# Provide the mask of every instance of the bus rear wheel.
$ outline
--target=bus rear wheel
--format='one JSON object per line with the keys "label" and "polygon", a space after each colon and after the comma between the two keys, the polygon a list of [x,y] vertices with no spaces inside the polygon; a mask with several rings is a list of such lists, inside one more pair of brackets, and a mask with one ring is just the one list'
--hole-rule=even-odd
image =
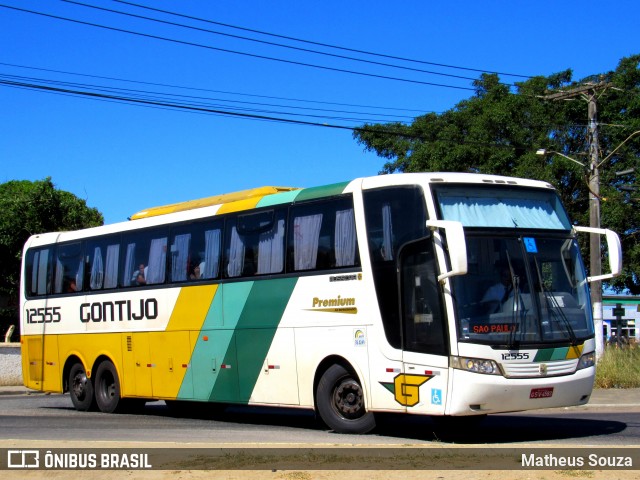
{"label": "bus rear wheel", "polygon": [[96,402],[101,412],[108,413],[113,413],[119,410],[122,405],[122,401],[120,391],[120,384],[117,372],[114,365],[109,361],[104,361],[99,366],[96,372],[95,379],[95,392]]}
{"label": "bus rear wheel", "polygon": [[74,406],[78,411],[90,411],[95,404],[94,389],[92,380],[88,378],[84,366],[80,363],[76,363],[71,368],[69,372],[68,385],[71,399]]}
{"label": "bus rear wheel", "polygon": [[340,433],[347,433],[360,434],[370,432],[375,426],[375,419],[373,413],[367,412],[364,400],[364,392],[357,377],[342,366],[337,364],[331,366],[323,375],[320,380],[316,392],[317,407],[321,418],[333,431]]}

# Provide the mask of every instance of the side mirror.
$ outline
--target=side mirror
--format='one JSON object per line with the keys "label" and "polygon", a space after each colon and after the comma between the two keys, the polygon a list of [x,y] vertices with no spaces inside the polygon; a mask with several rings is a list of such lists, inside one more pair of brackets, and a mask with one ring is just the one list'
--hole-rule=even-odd
{"label": "side mirror", "polygon": [[621,274],[622,268],[622,251],[619,236],[613,230],[589,227],[574,226],[574,231],[603,235],[606,237],[607,247],[608,251],[609,265],[611,272],[607,274],[599,275],[586,278],[588,282],[598,281],[615,277]]}
{"label": "side mirror", "polygon": [[439,275],[437,279],[441,282],[448,277],[466,274],[468,269],[466,243],[464,229],[462,223],[457,221],[433,220],[427,220],[426,225],[433,230],[440,229],[445,231],[451,268],[450,270]]}

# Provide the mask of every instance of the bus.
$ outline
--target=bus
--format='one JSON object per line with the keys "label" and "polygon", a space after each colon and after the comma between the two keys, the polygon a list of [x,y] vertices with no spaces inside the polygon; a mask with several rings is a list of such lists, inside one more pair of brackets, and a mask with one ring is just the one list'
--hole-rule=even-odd
{"label": "bus", "polygon": [[[140,211],[125,222],[77,231],[34,234],[24,246],[21,283],[21,345],[24,386],[48,392],[68,392],[76,410],[120,411],[148,401],[164,400],[170,407],[199,406],[212,409],[230,404],[290,407],[314,410],[332,431],[364,434],[374,428],[376,412],[458,417],[586,404],[594,383],[596,343],[588,282],[618,275],[622,267],[619,237],[610,230],[573,226],[553,187],[545,182],[499,176],[457,173],[414,173],[371,177],[312,188],[263,187]],[[589,279],[586,274],[576,238],[581,231],[606,237],[610,273]]]}

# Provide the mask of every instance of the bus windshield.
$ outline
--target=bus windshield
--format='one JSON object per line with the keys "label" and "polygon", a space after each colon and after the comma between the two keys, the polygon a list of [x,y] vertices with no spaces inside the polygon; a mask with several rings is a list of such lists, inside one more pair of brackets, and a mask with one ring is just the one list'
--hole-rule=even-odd
{"label": "bus windshield", "polygon": [[435,192],[441,219],[461,222],[465,228],[468,263],[468,274],[452,278],[459,339],[466,342],[493,344],[511,347],[523,344],[560,343],[575,344],[594,335],[587,282],[577,243],[568,234],[571,229],[571,223],[556,193],[551,190],[514,188],[508,185],[493,185],[455,186],[440,185]]}
{"label": "bus windshield", "polygon": [[561,343],[575,344],[593,336],[594,332],[585,272],[580,258],[578,246],[574,239],[565,237],[526,236],[500,237],[469,234],[467,240],[469,274],[453,278],[454,297],[456,302],[458,334],[461,341],[505,345],[511,347],[524,344]]}
{"label": "bus windshield", "polygon": [[443,219],[459,221],[466,227],[519,228],[570,230],[571,225],[556,193],[552,191],[537,189],[528,189],[480,185],[472,187],[468,186],[462,187],[440,187],[436,190],[439,205]]}

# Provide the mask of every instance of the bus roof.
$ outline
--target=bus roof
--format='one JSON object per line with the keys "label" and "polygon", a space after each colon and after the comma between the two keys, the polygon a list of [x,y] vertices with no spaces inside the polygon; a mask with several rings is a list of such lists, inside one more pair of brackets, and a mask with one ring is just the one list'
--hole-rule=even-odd
{"label": "bus roof", "polygon": [[553,189],[547,182],[517,178],[473,173],[433,172],[418,172],[366,177],[333,184],[304,188],[267,186],[151,208],[137,212],[128,221],[73,231],[41,233],[33,235],[25,244],[25,248],[64,241],[70,241],[93,236],[119,233],[134,230],[143,227],[150,227],[162,225],[168,222],[182,222],[225,213],[249,210],[255,208],[303,201],[342,194],[361,188],[365,190],[393,186],[424,183],[433,184],[501,184],[507,187],[514,186]]}
{"label": "bus roof", "polygon": [[208,206],[218,205],[265,196],[288,191],[299,190],[297,187],[286,187],[264,186],[257,188],[207,197],[188,201],[161,206],[153,207],[140,211],[131,216],[130,220],[145,218],[200,208]]}
{"label": "bus roof", "polygon": [[[349,182],[310,188],[267,186],[223,194],[161,206],[152,207],[138,212],[131,216],[128,220],[134,220],[153,217],[212,206],[216,206],[252,200],[252,207],[261,199],[270,195],[292,191],[319,192],[325,193],[337,185],[346,186]],[[417,182],[425,180],[430,183],[465,183],[469,184],[482,183],[528,186],[542,188],[553,188],[550,184],[540,181],[492,175],[472,173],[442,172],[421,172],[417,173],[407,173],[392,175],[384,175],[360,179],[364,181],[364,185],[372,186],[377,185],[383,185],[405,184],[411,179]]]}

